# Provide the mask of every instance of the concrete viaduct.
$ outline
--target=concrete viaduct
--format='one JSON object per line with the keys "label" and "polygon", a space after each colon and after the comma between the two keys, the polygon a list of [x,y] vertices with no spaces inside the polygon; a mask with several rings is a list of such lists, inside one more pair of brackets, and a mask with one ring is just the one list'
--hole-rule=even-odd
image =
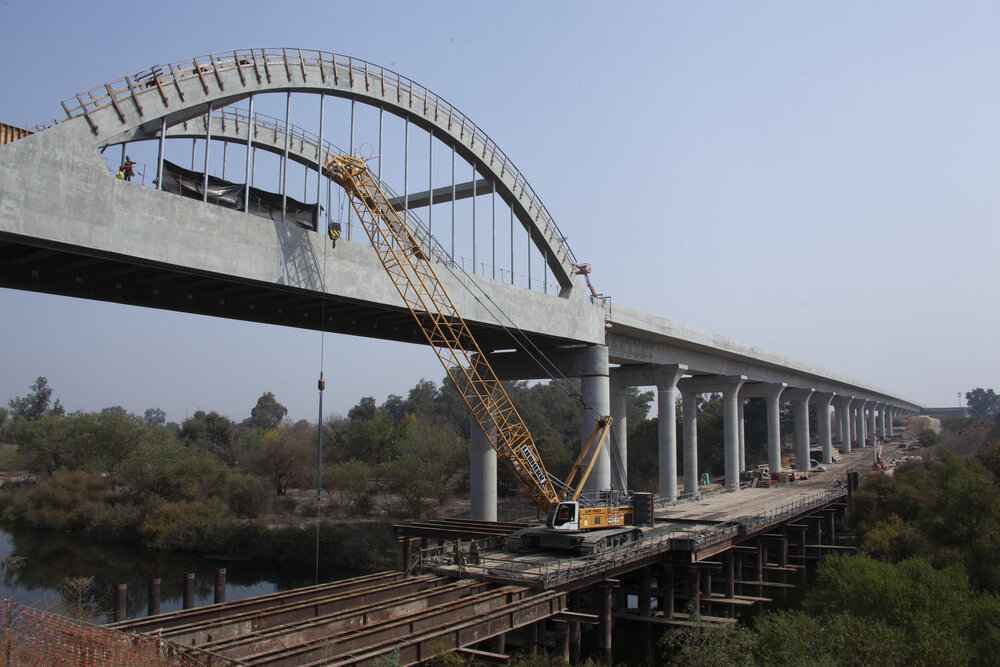
{"label": "concrete viaduct", "polygon": [[[240,144],[245,147],[247,188],[256,151],[272,152],[284,166],[297,162],[316,183],[316,203],[335,188],[317,168],[327,155],[340,150],[324,139],[323,105],[333,100],[350,103],[350,144],[346,150],[356,150],[354,106],[378,110],[378,148],[381,155],[383,113],[405,123],[408,151],[410,127],[452,152],[452,184],[434,188],[434,157],[430,159],[427,189],[412,190],[408,155],[404,161],[403,194],[395,201],[416,222],[416,210],[441,205],[488,195],[509,209],[512,240],[516,225],[528,241],[528,288],[514,284],[514,242],[511,246],[510,282],[483,274],[462,272],[440,236],[441,222],[423,227],[448,290],[502,377],[510,379],[547,378],[553,367],[565,376],[581,378],[582,402],[615,418],[612,458],[606,451],[591,480],[595,489],[627,482],[612,477],[612,459],[627,461],[625,393],[632,386],[655,386],[659,397],[659,495],[665,503],[697,491],[697,396],[721,392],[724,406],[725,486],[734,490],[746,465],[742,420],[745,399],[764,399],[768,407],[768,465],[780,470],[779,410],[784,401],[794,406],[797,461],[809,466],[809,408],[836,420],[819,418],[817,438],[825,463],[831,460],[835,441],[844,452],[892,431],[893,418],[921,407],[905,398],[841,375],[623,306],[587,292],[576,276],[579,266],[564,237],[534,191],[506,155],[479,127],[441,97],[407,78],[371,63],[327,52],[292,49],[251,49],[199,57],[152,68],[64,100],[65,120],[48,123],[0,148],[0,286],[238,319],[409,342],[424,341],[370,247],[350,234],[331,251],[319,216],[308,225],[215,205],[209,197],[210,146]],[[109,147],[152,147],[156,172],[163,174],[165,145],[178,139],[204,142],[204,195],[201,201],[162,190],[163,178],[151,186],[118,179],[101,156]],[[496,519],[496,459],[486,434],[474,427],[471,453],[472,519]],[[290,126],[287,109],[293,94],[320,107],[319,132]],[[253,113],[255,99],[277,94],[287,101],[284,120]],[[679,393],[683,403],[684,471],[678,471],[675,404]],[[455,155],[471,165],[475,175],[469,183],[455,181]],[[532,289],[530,255],[541,258],[544,290]],[[580,434],[589,435],[594,421],[582,410]],[[530,354],[511,341],[511,328],[535,352]],[[547,371],[536,362],[539,353],[550,363]]]}

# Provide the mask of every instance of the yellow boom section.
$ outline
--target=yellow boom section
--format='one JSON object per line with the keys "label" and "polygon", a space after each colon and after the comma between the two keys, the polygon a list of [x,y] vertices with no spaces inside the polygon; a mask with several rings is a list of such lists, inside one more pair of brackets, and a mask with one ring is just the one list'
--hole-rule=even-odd
{"label": "yellow boom section", "polygon": [[546,471],[529,431],[444,288],[416,239],[360,158],[349,156],[333,156],[327,162],[325,168],[329,176],[344,188],[370,240],[391,280],[444,367],[458,388],[475,419],[488,438],[495,430],[496,440],[494,446],[499,456],[517,477],[543,511],[560,499],[555,480]]}

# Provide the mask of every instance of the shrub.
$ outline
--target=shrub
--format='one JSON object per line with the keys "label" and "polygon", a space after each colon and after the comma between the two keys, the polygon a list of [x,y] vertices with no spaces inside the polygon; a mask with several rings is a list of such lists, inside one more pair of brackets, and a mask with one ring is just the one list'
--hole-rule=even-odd
{"label": "shrub", "polygon": [[936,445],[941,441],[941,437],[939,433],[932,429],[927,428],[921,431],[918,436],[918,441],[921,446],[928,447]]}
{"label": "shrub", "polygon": [[214,497],[206,501],[186,501],[165,503],[153,510],[143,524],[140,530],[144,542],[148,547],[167,550],[171,549],[189,551],[197,550],[203,546],[209,533],[220,528],[230,516],[226,507],[218,498]]}
{"label": "shrub", "polygon": [[85,517],[91,505],[98,503],[107,491],[108,483],[103,477],[78,471],[59,471],[35,485],[20,499],[15,497],[11,509],[12,517],[37,527],[49,529],[64,530],[81,527],[86,523]]}

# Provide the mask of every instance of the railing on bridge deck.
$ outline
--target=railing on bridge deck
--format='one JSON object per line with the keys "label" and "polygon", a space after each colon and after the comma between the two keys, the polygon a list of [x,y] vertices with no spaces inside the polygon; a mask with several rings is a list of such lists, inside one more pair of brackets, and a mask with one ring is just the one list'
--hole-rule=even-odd
{"label": "railing on bridge deck", "polygon": [[503,581],[545,589],[553,588],[612,571],[655,555],[669,552],[708,548],[741,535],[747,535],[777,524],[843,497],[846,492],[842,489],[830,489],[772,509],[759,515],[740,518],[736,521],[643,535],[643,539],[595,554],[557,558],[521,559],[490,555],[503,547],[504,537],[492,537],[469,542],[467,547],[456,552],[456,544],[421,549],[420,564],[424,570],[442,575]]}

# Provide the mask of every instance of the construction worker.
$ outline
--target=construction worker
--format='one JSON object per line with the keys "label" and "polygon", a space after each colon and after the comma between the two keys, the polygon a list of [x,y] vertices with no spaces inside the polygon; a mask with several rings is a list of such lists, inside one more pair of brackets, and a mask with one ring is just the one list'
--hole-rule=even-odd
{"label": "construction worker", "polygon": [[124,174],[124,180],[131,181],[134,174],[134,169],[135,163],[131,161],[130,156],[126,155],[125,162],[121,170]]}

